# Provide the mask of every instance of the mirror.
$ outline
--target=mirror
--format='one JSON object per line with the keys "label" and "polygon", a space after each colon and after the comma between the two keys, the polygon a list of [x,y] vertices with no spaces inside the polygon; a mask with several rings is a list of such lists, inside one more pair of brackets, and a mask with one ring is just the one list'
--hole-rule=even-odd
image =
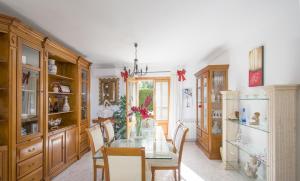
{"label": "mirror", "polygon": [[99,100],[100,105],[106,105],[113,104],[117,104],[119,100],[119,78],[100,78],[99,81]]}

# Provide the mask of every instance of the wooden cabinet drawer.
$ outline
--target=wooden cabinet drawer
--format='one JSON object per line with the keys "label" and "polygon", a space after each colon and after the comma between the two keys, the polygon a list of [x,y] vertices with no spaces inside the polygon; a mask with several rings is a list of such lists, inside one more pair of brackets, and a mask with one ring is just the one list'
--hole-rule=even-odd
{"label": "wooden cabinet drawer", "polygon": [[18,161],[22,161],[40,153],[43,151],[43,143],[42,139],[38,139],[38,140],[28,142],[21,145],[17,146],[17,159]]}
{"label": "wooden cabinet drawer", "polygon": [[88,146],[89,148],[89,144],[88,139],[84,139],[86,140],[82,140],[80,143],[80,152],[84,151]]}
{"label": "wooden cabinet drawer", "polygon": [[80,135],[80,142],[87,140],[88,140],[88,136],[87,133],[84,133]]}
{"label": "wooden cabinet drawer", "polygon": [[19,181],[41,181],[43,177],[43,170],[41,166],[40,168],[32,172],[28,175],[18,180]]}
{"label": "wooden cabinet drawer", "polygon": [[89,124],[82,124],[80,127],[80,134],[86,133],[86,130],[85,129],[89,127]]}
{"label": "wooden cabinet drawer", "polygon": [[26,175],[27,174],[38,168],[42,166],[43,160],[43,154],[41,154],[43,153],[39,154],[31,158],[21,162],[17,164],[17,174],[18,178],[19,178]]}

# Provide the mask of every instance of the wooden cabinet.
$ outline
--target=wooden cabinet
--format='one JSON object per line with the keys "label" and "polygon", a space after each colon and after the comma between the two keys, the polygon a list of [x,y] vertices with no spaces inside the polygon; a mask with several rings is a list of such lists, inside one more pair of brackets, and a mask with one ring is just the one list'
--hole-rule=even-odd
{"label": "wooden cabinet", "polygon": [[78,123],[80,136],[79,137],[79,156],[81,156],[85,153],[89,151],[89,144],[87,134],[85,130],[85,129],[89,127],[90,121],[90,101],[89,97],[90,89],[89,91],[90,83],[90,63],[84,59],[80,57],[78,60],[78,70],[79,84],[79,88],[78,90],[80,94],[79,99],[79,105],[78,110],[80,110],[78,117],[79,118]]}
{"label": "wooden cabinet", "polygon": [[17,142],[19,143],[42,135],[42,117],[43,113],[42,110],[43,85],[43,77],[42,79],[43,71],[43,56],[42,41],[37,44],[31,43],[31,42],[22,38],[18,38],[18,46],[17,71]]}
{"label": "wooden cabinet", "polygon": [[221,91],[227,90],[228,84],[228,79],[227,81],[228,73],[228,65],[209,65],[195,74],[196,80],[196,111],[197,143],[206,155],[211,159],[221,159],[220,150],[222,139],[222,102],[220,90]]}
{"label": "wooden cabinet", "polygon": [[67,130],[66,131],[66,162],[68,163],[73,161],[77,159],[78,152],[77,135],[77,129],[75,128]]}
{"label": "wooden cabinet", "polygon": [[7,171],[8,165],[8,159],[7,146],[1,146],[0,149],[0,181],[4,181],[8,180],[7,173],[8,169]]}
{"label": "wooden cabinet", "polygon": [[77,138],[78,136],[77,131],[78,133],[76,126],[74,125],[75,126],[71,126],[60,129],[50,135],[48,139],[48,155],[49,153],[48,160],[48,165],[49,173],[50,177],[52,177],[63,171],[64,169],[72,163],[77,160],[78,152],[78,143]]}
{"label": "wooden cabinet", "polygon": [[[79,158],[79,153],[85,153],[89,150],[86,141],[85,132],[84,128],[88,126],[90,122],[90,102],[89,98],[90,74],[90,62],[56,42],[48,38],[48,36],[35,31],[16,18],[0,14],[0,130],[0,148],[5,147],[10,156],[4,156],[0,149],[0,180],[47,180],[56,174],[62,171]],[[61,125],[54,128],[49,126],[49,120],[62,119]],[[50,72],[48,64],[54,60],[57,68],[57,73]],[[70,107],[69,111],[63,108],[67,98]],[[56,104],[56,110],[51,109],[54,104]],[[55,85],[59,91],[54,91]],[[5,160],[7,164],[2,164]]]}
{"label": "wooden cabinet", "polygon": [[61,169],[62,169],[65,163],[65,132],[62,132],[51,136],[49,136],[48,146],[49,152],[48,150],[49,168],[49,174],[52,174]]}

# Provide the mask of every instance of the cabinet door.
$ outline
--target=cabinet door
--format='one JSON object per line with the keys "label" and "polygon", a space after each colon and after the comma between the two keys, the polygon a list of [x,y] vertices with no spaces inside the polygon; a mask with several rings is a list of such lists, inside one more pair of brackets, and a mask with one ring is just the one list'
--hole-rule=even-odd
{"label": "cabinet door", "polygon": [[207,134],[208,128],[208,118],[209,120],[208,113],[208,73],[204,73],[206,74],[203,74],[203,91],[202,95],[203,105],[202,112],[203,116],[202,121],[202,130],[204,130]]}
{"label": "cabinet door", "polygon": [[42,114],[42,96],[43,89],[42,74],[42,49],[38,46],[27,42],[21,39],[18,39],[19,44],[18,53],[17,78],[17,141],[20,142],[31,139],[34,137],[40,136],[42,133],[42,120],[41,122]]}
{"label": "cabinet door", "polygon": [[48,147],[49,151],[49,157],[48,155],[49,161],[48,160],[49,165],[49,173],[51,174],[62,168],[64,166],[65,158],[65,152],[64,148],[65,142],[65,132],[63,132],[50,136],[49,137],[49,143]]}
{"label": "cabinet door", "polygon": [[200,77],[196,79],[197,82],[196,83],[197,91],[196,89],[197,93],[197,101],[196,105],[197,115],[197,120],[195,121],[197,121],[196,125],[197,123],[197,128],[201,129],[201,124],[202,110],[202,106],[203,102],[202,99],[202,78]]}
{"label": "cabinet door", "polygon": [[89,106],[89,73],[88,69],[81,67],[81,72],[80,76],[81,84],[81,105],[81,123],[88,122]]}
{"label": "cabinet door", "polygon": [[73,161],[75,158],[76,160],[77,154],[78,145],[77,142],[77,129],[75,128],[73,128],[66,131],[66,161],[67,163]]}
{"label": "cabinet door", "polygon": [[211,103],[211,114],[212,118],[211,119],[212,121],[210,127],[211,125],[212,131],[211,129],[212,134],[219,135],[223,134],[222,133],[222,102],[221,91],[227,90],[227,86],[226,71],[218,70],[213,70],[210,75],[211,77],[210,76],[211,83],[210,81],[211,89],[210,95]]}

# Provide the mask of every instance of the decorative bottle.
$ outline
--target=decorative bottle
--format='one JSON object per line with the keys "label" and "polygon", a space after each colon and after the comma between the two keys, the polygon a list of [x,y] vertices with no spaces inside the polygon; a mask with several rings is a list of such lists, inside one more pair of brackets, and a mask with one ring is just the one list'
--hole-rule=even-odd
{"label": "decorative bottle", "polygon": [[242,123],[246,123],[247,120],[246,115],[246,111],[244,107],[242,110],[241,121]]}
{"label": "decorative bottle", "polygon": [[65,98],[63,108],[63,112],[66,112],[70,111],[70,107],[68,102],[68,98],[66,95]]}
{"label": "decorative bottle", "polygon": [[48,73],[50,74],[54,74],[54,76],[57,72],[57,66],[55,64],[55,60],[51,59],[49,59],[48,64]]}

